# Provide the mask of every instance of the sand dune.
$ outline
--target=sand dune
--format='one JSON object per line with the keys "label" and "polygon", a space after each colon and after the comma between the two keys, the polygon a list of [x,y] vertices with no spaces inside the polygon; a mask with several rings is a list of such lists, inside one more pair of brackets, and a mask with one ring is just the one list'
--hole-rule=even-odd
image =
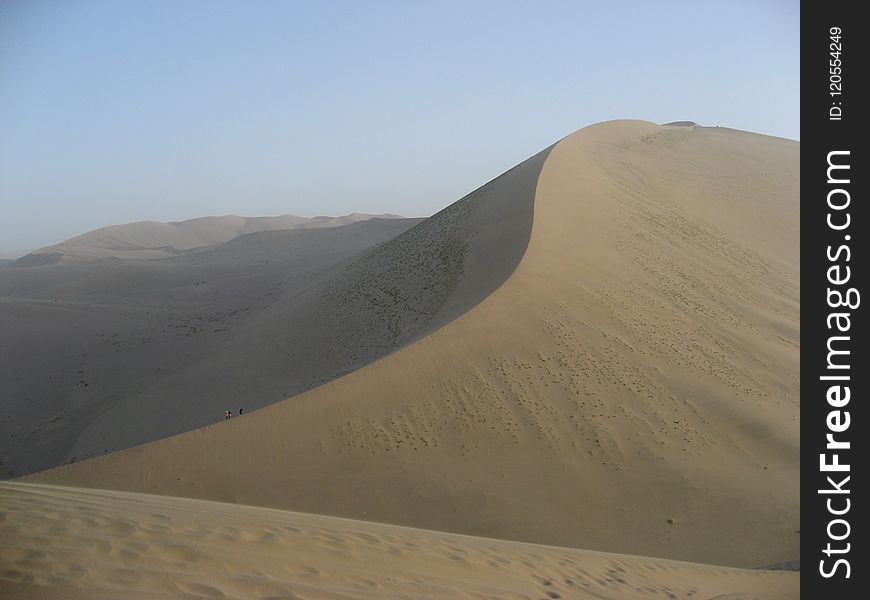
{"label": "sand dune", "polygon": [[[5,359],[0,366],[9,408],[0,428],[11,433],[7,444],[0,443],[0,455],[7,475],[18,475],[136,445],[215,422],[227,409],[251,411],[304,391],[366,365],[437,329],[485,298],[511,274],[525,251],[531,230],[535,185],[548,148],[426,220],[376,219],[324,230],[255,232],[197,252],[162,260],[131,260],[40,269],[11,269],[0,274],[3,324],[9,334],[0,344]],[[47,367],[56,375],[47,379],[41,375]]]}
{"label": "sand dune", "polygon": [[[510,277],[483,301],[433,333],[368,366],[256,414],[78,464],[36,474],[28,480],[202,498],[312,512],[493,537],[728,565],[755,566],[793,560],[799,551],[798,448],[799,256],[798,251],[799,143],[721,128],[666,126],[624,120],[588,127],[559,142],[545,159],[534,195],[534,223],[526,252]],[[498,227],[495,214],[476,228]],[[438,234],[451,240],[454,223]]]}
{"label": "sand dune", "polygon": [[0,482],[0,540],[0,595],[9,600],[41,598],[84,599],[228,598],[317,599],[418,598],[532,599],[568,598],[582,600],[672,598],[710,600],[792,599],[798,596],[799,573],[751,571],[648,558],[470,537],[359,521],[169,497]]}
{"label": "sand dune", "polygon": [[145,259],[166,258],[191,249],[221,244],[239,236],[264,231],[301,229],[339,226],[373,218],[401,218],[394,215],[373,215],[354,213],[339,217],[328,217],[324,216],[309,218],[287,215],[272,217],[241,217],[236,215],[197,218],[179,222],[164,223],[151,221],[144,221],[105,227],[74,237],[58,244],[41,248],[16,261],[13,266],[38,266],[66,261],[96,260],[109,257]]}
{"label": "sand dune", "polygon": [[[227,407],[253,410],[304,389],[305,381],[287,375],[287,357],[273,355],[281,339],[262,322],[266,313],[292,326],[292,315],[280,308],[307,291],[311,295],[326,279],[339,276],[353,259],[421,222],[417,219],[372,219],[338,227],[258,232],[237,237],[230,242],[182,256],[159,260],[121,260],[67,264],[35,269],[6,269],[0,272],[0,403],[0,458],[3,476],[22,474],[193,429],[219,419]],[[310,348],[316,339],[305,342],[297,335],[296,341]],[[243,368],[237,364],[240,355],[248,361]],[[308,312],[298,318],[317,320]]]}

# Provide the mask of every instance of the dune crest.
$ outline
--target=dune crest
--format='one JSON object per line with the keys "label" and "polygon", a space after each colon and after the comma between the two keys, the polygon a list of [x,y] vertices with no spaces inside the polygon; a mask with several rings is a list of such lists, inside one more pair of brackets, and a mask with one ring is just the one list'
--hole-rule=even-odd
{"label": "dune crest", "polygon": [[798,247],[798,142],[716,128],[663,127],[641,121],[617,121],[587,127],[559,142],[547,157],[537,181],[532,232],[525,255],[508,279],[476,306],[419,341],[353,373],[246,417],[78,464],[36,474],[27,480],[193,497],[320,513],[477,535],[718,564],[756,566],[793,560],[799,552],[798,448],[799,260]]}

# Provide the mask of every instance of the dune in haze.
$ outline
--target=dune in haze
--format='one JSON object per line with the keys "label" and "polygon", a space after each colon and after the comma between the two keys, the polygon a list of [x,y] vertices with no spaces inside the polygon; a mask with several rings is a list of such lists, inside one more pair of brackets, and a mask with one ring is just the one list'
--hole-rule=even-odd
{"label": "dune in haze", "polygon": [[[399,339],[417,340],[358,370],[250,415],[102,457],[35,474],[28,481],[183,496],[323,514],[481,536],[750,568],[796,559],[799,551],[799,251],[799,143],[727,129],[617,121],[588,127],[560,141],[543,158],[534,193],[534,220],[527,246],[500,244],[496,252],[518,257],[515,268],[493,292],[489,261],[453,258],[456,249],[479,247],[502,226],[495,192],[489,197],[494,210],[475,213],[478,217],[427,221],[384,246],[394,267],[357,262],[346,271],[351,279],[377,281],[374,291],[359,298],[335,279],[321,296],[342,323],[353,325],[361,307],[379,307],[383,320],[363,311],[351,340],[362,340],[374,323],[394,324]],[[395,306],[442,291],[424,282],[435,275],[437,286],[448,284],[454,291],[417,321]],[[417,278],[411,237],[422,232],[438,267]]]}
{"label": "dune in haze", "polygon": [[233,215],[225,216],[204,217],[178,222],[165,223],[152,221],[143,221],[100,228],[72,238],[58,244],[41,248],[17,260],[12,266],[26,267],[53,264],[63,261],[77,261],[103,259],[108,257],[146,259],[165,258],[196,248],[221,244],[239,236],[263,231],[334,227],[374,218],[401,218],[394,215],[374,215],[355,213],[339,217],[322,216],[309,218],[287,215],[272,217],[242,217]]}
{"label": "dune in haze", "polygon": [[789,600],[798,596],[798,573],[754,571],[457,535],[359,521],[194,500],[84,489],[0,483],[0,503],[6,518],[0,522],[0,535],[9,542],[0,546],[0,593],[6,600],[39,598],[78,599],[230,598],[313,599],[422,598],[531,599],[646,600],[650,598],[691,598],[727,600]]}

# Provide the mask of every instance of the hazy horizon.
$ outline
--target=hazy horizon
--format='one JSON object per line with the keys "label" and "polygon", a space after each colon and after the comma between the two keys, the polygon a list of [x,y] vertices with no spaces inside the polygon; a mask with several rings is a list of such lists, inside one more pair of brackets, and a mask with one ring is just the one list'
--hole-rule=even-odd
{"label": "hazy horizon", "polygon": [[598,4],[452,3],[411,7],[398,2],[298,4],[270,2],[197,4],[82,2],[6,2],[0,9],[0,257],[11,258],[103,226],[145,220],[168,222],[214,215],[340,215],[356,212],[428,216],[576,129],[599,121],[627,118],[664,122],[687,119],[799,140],[799,2],[740,3],[698,6],[690,2]]}

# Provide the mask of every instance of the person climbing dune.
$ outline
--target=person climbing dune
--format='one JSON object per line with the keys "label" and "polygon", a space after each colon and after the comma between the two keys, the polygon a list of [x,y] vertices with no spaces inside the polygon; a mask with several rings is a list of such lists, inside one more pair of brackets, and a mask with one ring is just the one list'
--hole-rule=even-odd
{"label": "person climbing dune", "polygon": [[225,411],[225,420],[229,420],[232,416],[232,413],[229,409]]}

